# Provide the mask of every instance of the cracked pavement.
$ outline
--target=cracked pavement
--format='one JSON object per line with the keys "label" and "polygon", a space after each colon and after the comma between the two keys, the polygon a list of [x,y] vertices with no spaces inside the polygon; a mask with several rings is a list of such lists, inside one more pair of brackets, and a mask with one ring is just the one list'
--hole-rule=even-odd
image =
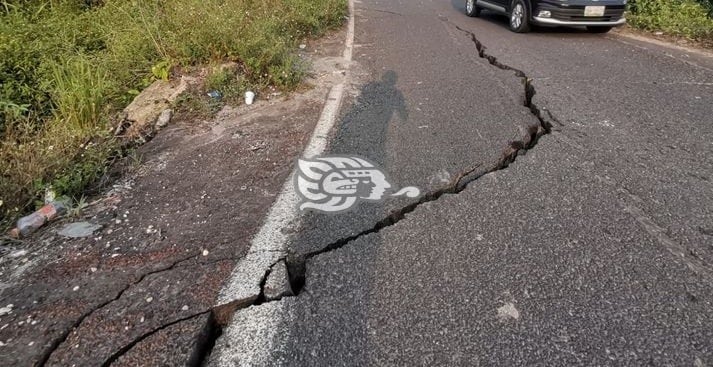
{"label": "cracked pavement", "polygon": [[[391,199],[335,216],[306,213],[289,236],[287,251],[246,248],[288,172],[316,119],[317,109],[291,119],[292,129],[277,133],[282,125],[269,123],[262,138],[295,139],[283,149],[267,149],[265,160],[280,167],[262,179],[267,190],[240,197],[241,204],[219,197],[194,207],[171,199],[178,191],[231,191],[219,165],[208,171],[177,171],[171,193],[145,200],[153,205],[167,202],[211,216],[165,232],[169,239],[135,234],[143,228],[103,236],[134,245],[107,259],[93,242],[70,245],[55,256],[81,252],[71,265],[49,266],[20,285],[3,288],[3,298],[15,303],[16,311],[2,317],[1,339],[0,358],[9,365],[152,365],[266,366],[461,365],[713,365],[713,124],[713,58],[611,35],[590,35],[579,30],[545,29],[526,35],[509,33],[505,19],[484,13],[480,20],[465,17],[461,0],[389,1],[363,0],[356,4],[356,36],[349,88],[326,154],[361,154],[383,167],[394,185],[419,187],[424,195],[417,199]],[[214,307],[218,290],[237,260],[255,258],[256,290],[228,307]],[[231,145],[219,136],[206,136],[207,153],[187,152],[189,165],[229,159]],[[217,181],[205,188],[202,181],[175,186],[187,173],[207,175]],[[68,289],[82,279],[81,297],[64,297],[55,289]],[[43,316],[41,326],[28,333],[20,322]],[[228,136],[242,138],[244,130],[227,124]],[[205,257],[204,233],[217,233]],[[85,274],[92,263],[99,266],[96,276]],[[148,206],[140,220],[158,215]],[[139,261],[143,256],[157,260],[147,267]],[[236,215],[240,228],[225,227]],[[197,244],[193,246],[169,246],[178,241]],[[120,204],[114,211],[119,219],[125,208]],[[173,211],[158,211],[162,219]],[[149,180],[144,185],[165,184]]]}
{"label": "cracked pavement", "polygon": [[713,228],[712,182],[713,127],[710,123],[713,70],[713,58],[610,35],[591,35],[578,30],[543,30],[527,35],[511,34],[503,18],[485,14],[481,20],[465,17],[460,1],[389,2],[365,0],[356,3],[355,65],[367,71],[354,81],[355,94],[344,106],[328,153],[364,155],[382,165],[395,184],[419,186],[425,194],[419,201],[390,200],[336,216],[304,214],[300,231],[292,236],[287,260],[295,296],[238,309],[208,358],[211,366],[334,365],[710,365],[713,361]]}
{"label": "cracked pavement", "polygon": [[[302,51],[314,63],[313,88],[293,96],[289,100],[261,101],[251,106],[226,107],[213,118],[203,121],[179,114],[169,126],[139,150],[131,170],[107,193],[103,194],[77,218],[66,218],[51,224],[28,239],[11,244],[8,255],[0,258],[0,297],[4,310],[0,316],[0,366],[110,366],[201,365],[221,329],[213,309],[220,289],[237,260],[248,255],[249,239],[260,226],[269,207],[290,173],[292,165],[314,128],[327,90],[339,65],[334,62],[334,55],[341,52],[343,35],[337,31]],[[64,224],[81,220],[103,226],[90,238],[66,239],[56,233]]]}

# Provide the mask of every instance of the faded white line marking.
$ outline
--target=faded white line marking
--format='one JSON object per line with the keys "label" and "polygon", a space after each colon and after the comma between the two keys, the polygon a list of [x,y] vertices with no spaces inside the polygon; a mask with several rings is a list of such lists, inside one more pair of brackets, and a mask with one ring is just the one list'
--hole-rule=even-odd
{"label": "faded white line marking", "polygon": [[[260,285],[268,269],[279,260],[285,257],[290,233],[298,227],[300,218],[297,209],[299,199],[293,184],[294,171],[285,183],[277,199],[271,208],[263,225],[252,240],[248,255],[239,261],[218,297],[216,309],[224,308],[230,312],[231,306],[236,307],[254,301],[260,294]],[[217,343],[209,362],[213,366],[239,366],[244,365],[257,366],[270,364],[269,358],[280,323],[284,312],[269,312],[267,317],[250,317],[256,308],[250,308],[238,313],[224,335]],[[327,146],[329,132],[334,126],[350,74],[349,68],[353,55],[355,25],[354,14],[354,1],[350,0],[348,28],[343,56],[347,69],[342,80],[331,89],[318,122],[308,144],[303,153],[303,158],[310,158],[322,154]],[[273,302],[274,311],[280,309],[282,302]]]}

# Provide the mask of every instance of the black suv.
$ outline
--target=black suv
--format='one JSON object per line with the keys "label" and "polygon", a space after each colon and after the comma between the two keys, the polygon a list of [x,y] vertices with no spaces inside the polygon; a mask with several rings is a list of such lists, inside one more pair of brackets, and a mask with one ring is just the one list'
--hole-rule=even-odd
{"label": "black suv", "polygon": [[509,24],[512,31],[520,33],[528,32],[531,24],[547,26],[586,26],[590,32],[599,33],[608,32],[612,27],[622,25],[626,22],[624,16],[627,0],[466,0],[466,15],[473,17],[479,16],[481,9],[486,9],[509,16]]}

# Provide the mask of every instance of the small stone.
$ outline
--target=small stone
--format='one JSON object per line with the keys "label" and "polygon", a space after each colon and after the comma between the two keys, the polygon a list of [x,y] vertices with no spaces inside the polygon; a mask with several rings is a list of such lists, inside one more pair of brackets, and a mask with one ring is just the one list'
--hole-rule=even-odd
{"label": "small stone", "polygon": [[166,126],[170,123],[173,113],[174,112],[170,109],[165,109],[159,116],[157,120],[155,125],[158,129],[162,128]]}
{"label": "small stone", "polygon": [[0,308],[0,317],[4,316],[11,313],[14,306],[13,304],[8,304],[8,305],[2,308]]}
{"label": "small stone", "polygon": [[301,44],[300,43],[299,48],[304,50],[305,48],[306,50],[307,45],[305,44]]}
{"label": "small stone", "polygon": [[278,300],[284,297],[293,296],[294,294],[289,281],[287,269],[285,261],[281,260],[273,266],[264,286],[264,291],[265,299],[269,301]]}
{"label": "small stone", "polygon": [[20,250],[12,253],[10,255],[11,258],[18,258],[24,256],[29,252],[25,250]]}
{"label": "small stone", "polygon": [[182,307],[182,311],[187,311],[189,310],[189,306],[188,305],[185,305]]}
{"label": "small stone", "polygon": [[91,267],[90,270],[92,273],[96,272],[98,269],[95,267]]}
{"label": "small stone", "polygon": [[81,288],[79,286],[75,286],[74,288],[73,286],[73,291],[77,291]]}
{"label": "small stone", "polygon": [[151,297],[147,297],[146,300],[147,303],[151,303],[153,300],[153,298]]}
{"label": "small stone", "polygon": [[73,238],[82,238],[92,236],[93,233],[98,230],[103,226],[99,225],[93,224],[86,222],[78,222],[76,223],[72,223],[67,225],[60,230],[58,234],[64,237]]}
{"label": "small stone", "polygon": [[33,341],[32,341],[28,343],[28,346],[33,346],[35,342]]}
{"label": "small stone", "polygon": [[517,320],[519,319],[520,315],[519,311],[515,308],[514,304],[510,303],[506,303],[505,305],[497,309],[497,313],[499,318],[502,319],[506,319],[511,318]]}
{"label": "small stone", "polygon": [[205,249],[202,251],[202,256],[204,256],[204,257],[209,255],[209,251]]}

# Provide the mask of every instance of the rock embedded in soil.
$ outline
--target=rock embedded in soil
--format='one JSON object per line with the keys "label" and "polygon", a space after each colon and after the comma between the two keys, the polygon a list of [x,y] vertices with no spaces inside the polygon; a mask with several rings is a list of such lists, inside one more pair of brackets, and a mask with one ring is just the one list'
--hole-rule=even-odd
{"label": "rock embedded in soil", "polygon": [[82,238],[91,236],[91,235],[102,227],[101,225],[94,224],[87,222],[77,222],[68,224],[61,229],[58,234],[64,237],[73,238]]}

